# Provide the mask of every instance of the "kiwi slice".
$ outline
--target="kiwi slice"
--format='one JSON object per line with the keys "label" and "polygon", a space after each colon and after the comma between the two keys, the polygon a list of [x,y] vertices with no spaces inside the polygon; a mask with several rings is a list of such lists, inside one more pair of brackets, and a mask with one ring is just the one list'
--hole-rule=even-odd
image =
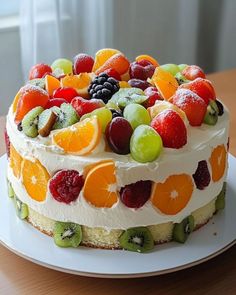
{"label": "kiwi slice", "polygon": [[38,133],[43,137],[47,137],[50,133],[56,121],[58,116],[57,116],[56,112],[55,112],[51,109],[46,109],[39,115],[38,128]]}
{"label": "kiwi slice", "polygon": [[82,240],[82,230],[80,225],[74,223],[68,222],[56,222],[54,228],[53,232],[54,240],[55,244],[60,247],[73,247],[75,248],[79,246]]}
{"label": "kiwi slice", "polygon": [[135,227],[137,228],[132,228],[125,230],[122,234],[119,239],[120,245],[123,248],[130,251],[139,252],[143,253],[153,249],[154,245],[154,241],[151,233],[148,228],[144,227]]}
{"label": "kiwi slice", "polygon": [[177,74],[176,72],[175,78],[177,81],[179,85],[189,82],[188,78],[187,80],[185,76],[180,73],[182,72],[178,72]]}
{"label": "kiwi slice", "polygon": [[15,194],[12,186],[9,180],[7,180],[8,190],[8,194],[9,198],[13,198]]}
{"label": "kiwi slice", "polygon": [[22,121],[22,130],[26,136],[27,135],[29,137],[33,137],[31,138],[37,137],[38,133],[38,125],[39,115],[45,110],[40,106],[34,108],[25,115]]}
{"label": "kiwi slice", "polygon": [[173,240],[180,243],[185,243],[185,242],[190,234],[194,229],[194,217],[191,215],[186,218],[180,223],[176,223],[174,226],[173,233]]}
{"label": "kiwi slice", "polygon": [[118,107],[122,109],[126,107],[129,104],[134,103],[141,104],[145,102],[148,98],[141,89],[133,87],[131,88],[123,88],[119,89],[119,91],[114,94],[111,99],[109,104],[111,105],[112,103],[117,105]]}
{"label": "kiwi slice", "polygon": [[45,79],[43,78],[38,78],[30,80],[26,83],[29,84],[40,87],[40,88],[45,89]]}
{"label": "kiwi slice", "polygon": [[54,125],[53,124],[53,129],[59,129],[67,127],[72,125],[78,122],[79,120],[79,118],[75,110],[70,103],[64,103],[59,107],[61,108],[55,107],[52,108],[52,109],[57,115],[57,119]]}
{"label": "kiwi slice", "polygon": [[209,105],[207,107],[207,111],[204,118],[204,123],[208,125],[214,125],[216,124],[218,120],[218,116],[219,110],[217,104],[215,100],[210,100]]}
{"label": "kiwi slice", "polygon": [[20,219],[24,219],[28,217],[29,212],[28,210],[28,206],[24,203],[19,200],[15,194],[14,195],[14,203],[17,215]]}
{"label": "kiwi slice", "polygon": [[221,192],[218,195],[215,203],[216,211],[223,210],[225,207],[225,203],[226,187],[226,182],[224,182]]}

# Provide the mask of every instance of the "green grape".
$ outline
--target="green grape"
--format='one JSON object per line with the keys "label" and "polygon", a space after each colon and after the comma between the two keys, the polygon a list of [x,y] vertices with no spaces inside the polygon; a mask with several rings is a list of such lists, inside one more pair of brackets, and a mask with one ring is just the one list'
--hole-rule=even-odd
{"label": "green grape", "polygon": [[140,125],[142,124],[147,125],[149,125],[151,120],[150,116],[147,110],[142,106],[138,104],[130,104],[125,107],[123,115],[126,120],[130,123],[133,129],[134,129]]}
{"label": "green grape", "polygon": [[93,116],[97,116],[98,119],[102,127],[102,130],[104,133],[108,124],[112,119],[112,112],[108,109],[106,107],[102,107],[102,108],[95,109],[95,110],[82,116],[80,120],[82,121],[83,120],[86,118],[89,118]]}
{"label": "green grape", "polygon": [[140,125],[135,129],[130,142],[130,150],[132,158],[138,162],[144,163],[149,162],[156,160],[159,156],[162,150],[163,144],[162,145],[162,140],[159,134],[151,127],[147,125]]}
{"label": "green grape", "polygon": [[170,73],[174,76],[180,71],[178,66],[175,64],[164,64],[160,66],[162,69]]}
{"label": "green grape", "polygon": [[71,74],[72,72],[72,62],[70,60],[62,58],[58,58],[60,59],[56,59],[52,64],[51,67],[53,70],[54,71],[58,69],[61,69],[64,73],[65,74]]}
{"label": "green grape", "polygon": [[181,72],[189,65],[185,64],[179,64],[178,67],[180,72]]}

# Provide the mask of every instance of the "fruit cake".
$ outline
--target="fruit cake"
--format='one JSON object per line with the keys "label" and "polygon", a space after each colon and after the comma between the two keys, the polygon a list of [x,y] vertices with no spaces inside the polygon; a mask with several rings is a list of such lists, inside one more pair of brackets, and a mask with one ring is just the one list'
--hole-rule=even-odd
{"label": "fruit cake", "polygon": [[17,93],[8,113],[5,136],[8,154],[8,169],[7,176],[10,196],[13,200],[19,218],[24,219],[42,232],[53,237],[55,244],[61,247],[76,247],[80,245],[110,249],[124,249],[132,251],[144,252],[153,249],[154,245],[173,240],[177,242],[184,243],[192,231],[207,223],[214,214],[225,206],[229,118],[228,111],[223,104],[216,96],[212,83],[207,79],[203,70],[195,65],[179,64],[159,64],[156,59],[149,55],[140,55],[131,63],[123,53],[115,49],[106,48],[98,51],[94,58],[86,54],[79,53],[72,61],[60,58],[54,61],[51,66],[44,64],[37,64],[30,69],[29,80]]}

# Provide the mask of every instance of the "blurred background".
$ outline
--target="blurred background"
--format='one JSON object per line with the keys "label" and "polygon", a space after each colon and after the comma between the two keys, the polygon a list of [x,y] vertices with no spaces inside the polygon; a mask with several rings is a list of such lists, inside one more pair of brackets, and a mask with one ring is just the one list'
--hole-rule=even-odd
{"label": "blurred background", "polygon": [[160,64],[169,63],[177,63],[198,64],[208,73],[236,67],[236,0],[230,0],[84,0],[0,0],[0,115],[5,114],[18,89],[27,78],[30,67],[38,62],[44,62],[50,64],[58,57],[64,57],[71,58],[79,52],[84,52],[94,55],[97,50],[104,47],[116,48],[125,53],[130,60],[134,59],[139,54],[146,53],[154,56]]}

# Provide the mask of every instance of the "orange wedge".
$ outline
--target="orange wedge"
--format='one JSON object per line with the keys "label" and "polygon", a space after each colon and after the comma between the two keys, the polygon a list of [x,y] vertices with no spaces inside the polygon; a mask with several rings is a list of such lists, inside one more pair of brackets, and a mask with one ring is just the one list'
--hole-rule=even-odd
{"label": "orange wedge", "polygon": [[103,48],[105,49],[100,49],[95,55],[95,61],[93,67],[92,72],[94,72],[99,68],[112,56],[118,53],[121,53],[118,50],[110,48]]}
{"label": "orange wedge", "polygon": [[172,74],[166,71],[159,67],[158,66],[155,70],[153,77],[152,75],[152,80],[164,99],[169,100],[176,91],[179,85],[178,85],[177,81]]}
{"label": "orange wedge", "polygon": [[224,145],[220,145],[213,149],[209,162],[210,161],[212,172],[212,178],[213,182],[216,182],[220,180],[223,176],[225,171],[227,159],[227,153],[226,149]]}
{"label": "orange wedge", "polygon": [[107,162],[98,164],[91,169],[88,173],[84,183],[83,193],[84,197],[88,202],[97,207],[102,207],[111,208],[118,200],[118,194],[116,190],[116,182],[115,169],[115,165],[113,161],[109,161]]}
{"label": "orange wedge", "polygon": [[16,112],[18,103],[21,93],[21,89],[20,89],[15,96],[12,104],[13,112],[14,114]]}
{"label": "orange wedge", "polygon": [[141,55],[137,56],[135,60],[138,62],[139,61],[143,60],[147,60],[152,63],[155,67],[158,67],[159,65],[158,61],[152,57],[153,56],[142,54],[144,55]]}
{"label": "orange wedge", "polygon": [[52,137],[53,143],[64,150],[65,152],[80,155],[86,155],[92,152],[95,147],[97,146],[100,141],[102,134],[102,130],[99,122],[96,116],[88,118],[71,126],[54,132]]}
{"label": "orange wedge", "polygon": [[25,188],[30,197],[35,200],[40,202],[45,200],[46,199],[47,187],[50,176],[45,167],[37,160],[33,162],[29,160],[25,159],[24,158],[22,165],[22,181]]}
{"label": "orange wedge", "polygon": [[60,81],[58,79],[51,75],[46,75],[45,78],[45,86],[46,90],[50,96],[52,96],[54,91],[60,87]]}
{"label": "orange wedge", "polygon": [[164,183],[155,183],[152,191],[151,200],[154,206],[158,209],[163,213],[169,215],[174,215],[181,211],[184,207],[185,208],[190,199],[192,195],[193,189],[193,184],[192,179],[189,175],[185,174],[178,175],[173,175],[167,178]]}
{"label": "orange wedge", "polygon": [[94,74],[92,73],[88,73],[84,72],[86,73],[81,73],[78,75],[68,75],[61,79],[61,87],[71,87],[75,89],[78,93],[78,95],[83,96],[81,97],[87,98],[89,97],[88,90],[88,88],[90,84],[94,77]]}
{"label": "orange wedge", "polygon": [[23,158],[21,156],[16,150],[11,143],[10,148],[10,167],[12,168],[14,176],[18,178],[20,178],[21,172],[21,166]]}

